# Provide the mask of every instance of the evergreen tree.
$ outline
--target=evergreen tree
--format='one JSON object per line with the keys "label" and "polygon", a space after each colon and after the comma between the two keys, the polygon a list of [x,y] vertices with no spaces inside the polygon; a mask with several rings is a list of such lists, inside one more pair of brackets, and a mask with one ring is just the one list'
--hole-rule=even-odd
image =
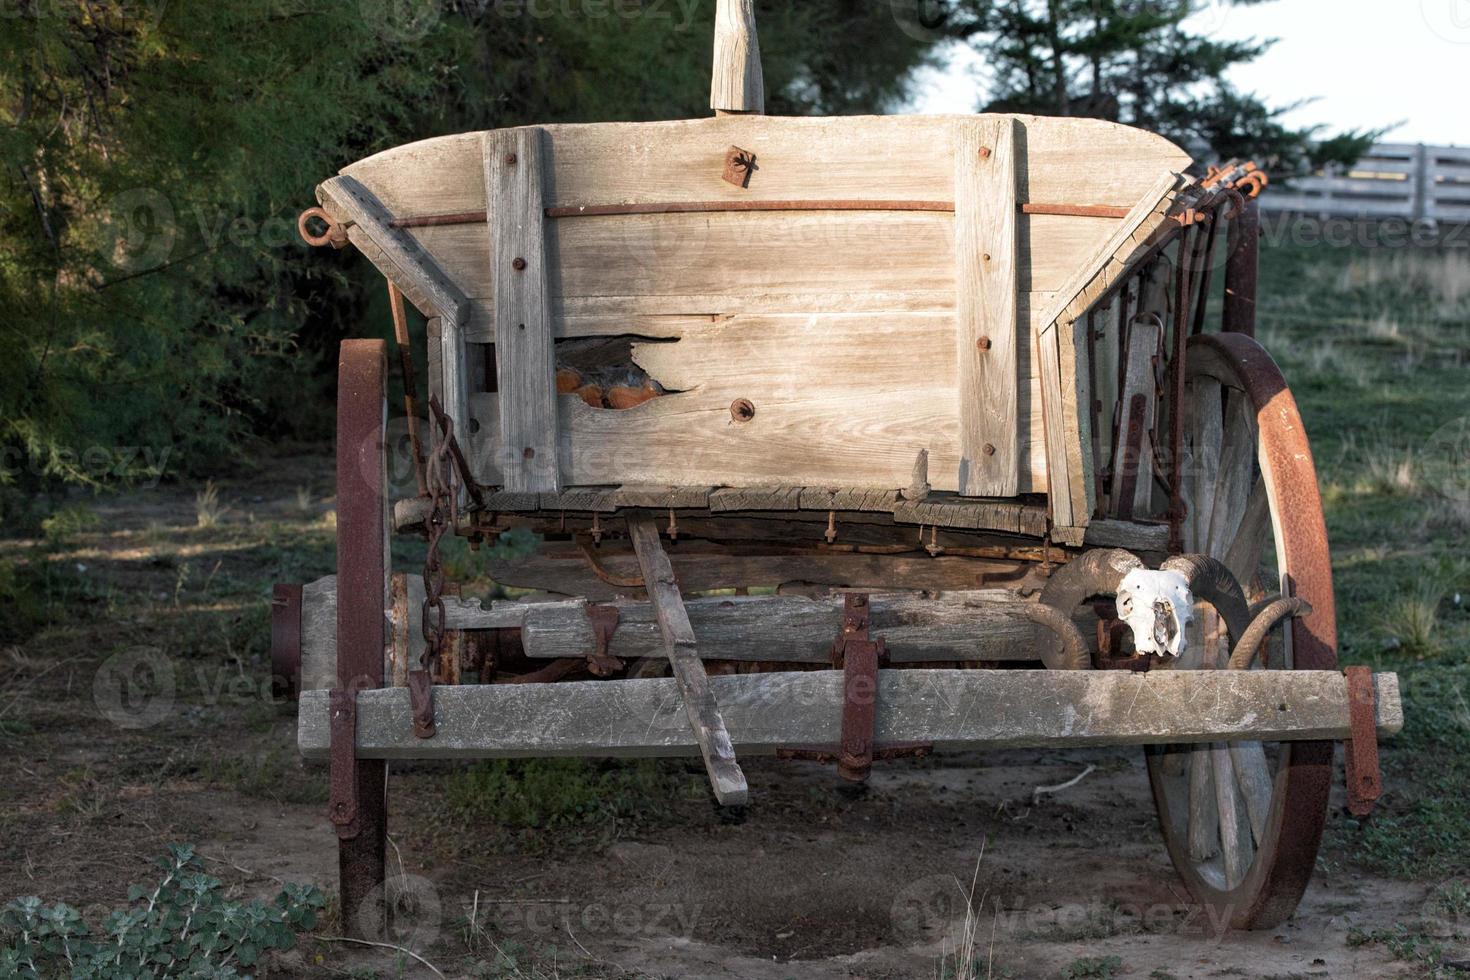
{"label": "evergreen tree", "polygon": [[927,25],[932,35],[959,39],[983,52],[994,79],[985,110],[1096,117],[1149,129],[1183,146],[1204,163],[1238,157],[1253,157],[1276,176],[1288,178],[1332,161],[1353,163],[1382,132],[1359,130],[1323,137],[1320,126],[1294,130],[1281,122],[1281,116],[1295,105],[1274,106],[1231,85],[1224,76],[1228,68],[1254,60],[1270,46],[1271,40],[1227,41],[1190,32],[1184,22],[1203,7],[1252,6],[1260,0],[1032,0],[916,0],[909,16]]}

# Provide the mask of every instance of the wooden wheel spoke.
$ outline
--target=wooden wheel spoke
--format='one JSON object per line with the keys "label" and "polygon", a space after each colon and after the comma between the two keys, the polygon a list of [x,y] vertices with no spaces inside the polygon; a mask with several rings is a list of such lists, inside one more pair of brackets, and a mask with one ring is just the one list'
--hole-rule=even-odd
{"label": "wooden wheel spoke", "polygon": [[1269,500],[1264,478],[1258,476],[1249,493],[1244,512],[1234,539],[1230,544],[1222,560],[1243,588],[1250,589],[1262,562],[1267,535],[1271,528]]}
{"label": "wooden wheel spoke", "polygon": [[1251,487],[1257,448],[1257,436],[1253,412],[1245,393],[1228,388],[1223,416],[1224,431],[1208,524],[1204,553],[1223,560],[1244,517]]}
{"label": "wooden wheel spoke", "polygon": [[1209,746],[1198,746],[1190,752],[1188,807],[1188,845],[1191,858],[1197,861],[1205,861],[1218,853],[1220,843],[1218,803],[1214,790],[1214,771],[1212,754]]}
{"label": "wooden wheel spoke", "polygon": [[1219,382],[1211,378],[1195,378],[1192,385],[1190,438],[1191,454],[1187,486],[1186,505],[1191,513],[1187,523],[1185,547],[1192,552],[1201,552],[1205,546],[1204,536],[1209,526],[1221,456],[1223,429]]}
{"label": "wooden wheel spoke", "polygon": [[1263,745],[1257,740],[1230,743],[1230,755],[1240,792],[1244,800],[1252,834],[1258,846],[1265,842],[1274,783]]}
{"label": "wooden wheel spoke", "polygon": [[1253,849],[1248,825],[1243,826],[1240,803],[1230,749],[1225,743],[1213,743],[1209,750],[1213,780],[1213,788],[1216,805],[1222,862],[1227,888],[1233,888],[1243,880],[1250,865]]}

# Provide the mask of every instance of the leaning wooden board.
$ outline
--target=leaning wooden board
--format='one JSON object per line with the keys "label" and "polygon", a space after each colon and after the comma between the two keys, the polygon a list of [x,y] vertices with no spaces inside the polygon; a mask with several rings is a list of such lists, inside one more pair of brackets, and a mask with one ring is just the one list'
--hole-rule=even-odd
{"label": "leaning wooden board", "polygon": [[[896,488],[907,485],[919,450],[927,451],[932,489],[986,494],[1042,492],[1048,488],[1040,366],[1034,362],[1035,337],[1069,283],[1162,177],[1190,163],[1184,152],[1157,137],[1100,121],[1013,116],[790,118],[744,116],[683,122],[540,126],[545,263],[546,295],[551,341],[580,336],[627,334],[651,339],[634,350],[636,363],[673,393],[623,412],[588,408],[570,395],[556,398],[556,471],[540,467],[539,481],[571,486],[647,482],[743,486],[771,483]],[[433,258],[432,274],[450,281],[467,299],[460,342],[489,343],[506,334],[497,328],[490,239],[486,231],[485,133],[425,140],[371,157],[343,170],[397,220],[456,215],[458,221],[396,230]],[[982,292],[960,310],[956,269],[984,268],[971,254],[957,255],[957,224],[971,221],[972,193],[955,214],[957,153],[971,153],[974,129],[1004,123],[1014,137],[1013,204],[1082,206],[1102,214],[1016,213],[1014,269],[1015,303],[998,303]],[[524,472],[525,448],[503,445],[502,433],[520,424],[501,416],[498,393],[471,390],[462,410],[478,478],[495,486]],[[959,402],[974,363],[988,403],[1016,406],[1010,419],[992,418],[986,431],[966,429]],[[756,166],[745,188],[721,179],[731,146],[753,154]],[[990,338],[1002,367],[957,349],[960,335]],[[977,482],[966,444],[997,449],[986,478]],[[755,403],[755,417],[738,424],[729,411],[736,397]],[[646,213],[660,205],[701,208],[677,213]],[[466,357],[458,343],[446,346],[444,358]],[[975,322],[976,312],[1010,322]],[[635,213],[577,213],[582,207]]]}

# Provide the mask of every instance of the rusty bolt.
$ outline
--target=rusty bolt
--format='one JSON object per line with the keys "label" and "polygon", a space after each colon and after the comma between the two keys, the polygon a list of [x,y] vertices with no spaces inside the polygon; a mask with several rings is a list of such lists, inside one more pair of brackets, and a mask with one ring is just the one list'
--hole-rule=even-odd
{"label": "rusty bolt", "polygon": [[512,262],[512,267],[517,271],[523,271],[526,267],[526,262],[524,258],[520,257],[515,257]]}
{"label": "rusty bolt", "polygon": [[991,261],[991,255],[988,253],[983,253],[982,257],[983,261],[987,262]]}
{"label": "rusty bolt", "polygon": [[507,153],[505,156],[505,165],[508,167],[514,167],[516,164],[516,155],[513,153]]}
{"label": "rusty bolt", "polygon": [[535,455],[535,450],[531,447],[525,447],[523,450],[523,457],[528,460],[533,459]]}
{"label": "rusty bolt", "polygon": [[731,416],[734,421],[743,423],[751,420],[756,412],[753,403],[744,398],[740,398],[731,403],[730,410]]}
{"label": "rusty bolt", "polygon": [[978,338],[976,343],[979,350],[984,351],[990,350],[992,345],[990,338],[982,336],[983,337]]}
{"label": "rusty bolt", "polygon": [[987,456],[991,456],[995,454],[996,450],[995,445],[987,443],[982,448],[983,453]]}
{"label": "rusty bolt", "polygon": [[982,146],[980,147],[978,152],[980,159],[988,159],[992,152],[990,148]]}

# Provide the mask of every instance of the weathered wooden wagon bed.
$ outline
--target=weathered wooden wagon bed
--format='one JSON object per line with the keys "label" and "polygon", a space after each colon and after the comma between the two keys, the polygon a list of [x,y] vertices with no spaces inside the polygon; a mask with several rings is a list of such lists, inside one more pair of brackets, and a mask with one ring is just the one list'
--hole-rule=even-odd
{"label": "weathered wooden wagon bed", "polygon": [[[720,803],[746,803],[741,754],[832,759],[846,779],[862,780],[875,760],[948,749],[1142,743],[1167,846],[1190,891],[1241,927],[1273,926],[1293,910],[1311,871],[1326,811],[1335,739],[1348,739],[1350,805],[1361,811],[1377,796],[1376,735],[1402,725],[1395,676],[1338,671],[1327,542],[1310,454],[1289,389],[1253,335],[1256,196],[1266,179],[1250,165],[1224,165],[1195,180],[1186,154],[1157,136],[1096,120],[1009,116],[765,118],[749,10],[723,4],[712,119],[514,128],[431,139],[374,155],[322,184],[301,228],[311,242],[355,246],[385,274],[396,307],[408,412],[388,424],[385,344],[352,340],[343,345],[339,400],[337,576],[276,591],[272,651],[284,686],[300,696],[300,749],[330,764],[347,922],[366,931],[381,917],[387,759],[701,754]],[[445,534],[491,543],[512,527],[539,534],[538,554],[513,560],[484,555],[491,576],[521,598],[482,603],[445,581],[437,550]],[[402,299],[428,317],[428,412],[417,402]],[[391,571],[388,532],[427,535],[430,558],[422,576]]]}

